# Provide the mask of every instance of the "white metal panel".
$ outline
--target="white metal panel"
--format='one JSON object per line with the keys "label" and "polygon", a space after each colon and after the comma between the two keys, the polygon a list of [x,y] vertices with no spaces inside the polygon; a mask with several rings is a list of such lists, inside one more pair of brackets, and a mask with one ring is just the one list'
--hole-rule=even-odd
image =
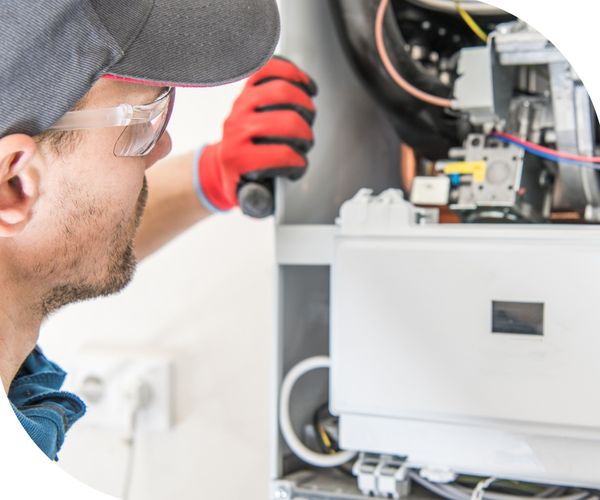
{"label": "white metal panel", "polygon": [[[527,448],[527,436],[549,436],[557,439],[565,454],[577,462],[577,438],[600,439],[600,392],[594,389],[600,377],[600,305],[600,232],[587,229],[564,231],[538,227],[515,238],[514,229],[497,227],[494,232],[436,228],[405,228],[402,235],[391,237],[338,237],[332,270],[331,409],[342,415],[342,445],[358,449],[406,454],[398,437],[407,427],[398,424],[383,450],[374,436],[391,427],[365,428],[355,425],[345,427],[343,421],[355,415],[408,419],[426,423],[432,431],[445,424],[463,424],[464,450],[474,443],[478,451],[465,462],[459,447],[446,448],[442,438],[436,451],[425,439],[422,449],[412,447],[412,452],[434,460],[444,450],[457,450],[454,464],[466,469],[495,471],[496,462],[485,459],[500,450],[496,440],[481,441],[475,430],[469,440],[470,429],[482,428],[507,431]],[[494,334],[491,330],[493,300],[544,303],[544,336]],[[574,479],[572,461],[548,472],[543,465],[537,470],[546,479]],[[557,449],[554,445],[535,453],[535,459],[544,464]],[[600,469],[600,441],[595,441],[593,456],[587,455]],[[517,459],[512,467],[514,477],[524,474]]]}

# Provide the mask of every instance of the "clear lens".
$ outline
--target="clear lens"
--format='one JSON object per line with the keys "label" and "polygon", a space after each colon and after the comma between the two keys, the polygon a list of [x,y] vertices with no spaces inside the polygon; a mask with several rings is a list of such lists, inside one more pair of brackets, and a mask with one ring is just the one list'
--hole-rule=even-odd
{"label": "clear lens", "polygon": [[169,121],[173,106],[174,98],[174,89],[170,89],[166,97],[162,107],[151,120],[140,123],[136,123],[126,126],[122,133],[115,143],[114,152],[115,156],[120,157],[143,156],[147,155],[156,144],[164,132]]}
{"label": "clear lens", "polygon": [[116,157],[142,156],[146,155],[158,141],[157,133],[162,127],[155,126],[152,122],[130,125],[125,128],[115,144],[114,153]]}

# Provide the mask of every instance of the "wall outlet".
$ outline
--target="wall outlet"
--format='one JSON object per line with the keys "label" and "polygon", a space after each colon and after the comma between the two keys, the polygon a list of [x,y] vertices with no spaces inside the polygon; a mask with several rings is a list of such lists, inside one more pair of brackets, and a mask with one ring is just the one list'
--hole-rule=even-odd
{"label": "wall outlet", "polygon": [[79,355],[77,365],[68,378],[69,388],[86,402],[88,408],[86,416],[81,421],[87,425],[126,432],[131,429],[135,403],[142,402],[137,414],[137,428],[146,431],[166,431],[172,427],[173,364],[170,358],[160,355],[132,352],[115,349],[86,349]]}

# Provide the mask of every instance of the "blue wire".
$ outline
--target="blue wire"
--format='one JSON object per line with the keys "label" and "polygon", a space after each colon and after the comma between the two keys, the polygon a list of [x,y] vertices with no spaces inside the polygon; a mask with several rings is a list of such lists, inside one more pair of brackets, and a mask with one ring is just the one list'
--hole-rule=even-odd
{"label": "blue wire", "polygon": [[589,168],[596,170],[600,170],[600,165],[594,163],[584,162],[576,160],[565,158],[538,150],[508,138],[501,136],[495,135],[492,136],[506,143],[509,143],[517,146],[532,154],[542,158],[561,163],[565,163],[576,164],[582,167]]}

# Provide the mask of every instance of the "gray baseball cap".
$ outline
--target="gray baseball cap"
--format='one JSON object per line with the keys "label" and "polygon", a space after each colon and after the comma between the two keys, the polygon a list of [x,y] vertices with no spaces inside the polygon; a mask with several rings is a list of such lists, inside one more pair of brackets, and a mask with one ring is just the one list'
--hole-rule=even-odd
{"label": "gray baseball cap", "polygon": [[279,17],[275,0],[0,0],[0,137],[12,133],[38,134],[46,130],[78,101],[99,77],[110,77],[135,82],[166,86],[215,86],[244,78],[259,69],[272,55],[279,37]]}

